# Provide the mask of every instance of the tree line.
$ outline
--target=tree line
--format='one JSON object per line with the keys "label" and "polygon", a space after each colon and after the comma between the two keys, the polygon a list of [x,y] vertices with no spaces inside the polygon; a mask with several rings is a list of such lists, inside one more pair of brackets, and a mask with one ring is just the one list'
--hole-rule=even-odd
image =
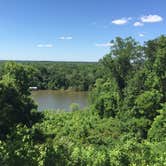
{"label": "tree line", "polygon": [[[29,86],[33,84],[31,82],[36,76],[36,68],[32,65],[12,63],[7,63],[4,65],[0,83],[0,165],[12,166],[20,165],[31,166],[61,166],[70,165],[75,166],[79,165],[100,166],[139,166],[150,165],[161,166],[166,164],[166,36],[163,35],[155,39],[148,41],[141,45],[131,37],[123,39],[118,37],[111,41],[112,45],[108,54],[106,55],[96,64],[91,69],[98,71],[100,73],[93,76],[95,79],[91,85],[91,90],[89,98],[90,103],[88,108],[81,110],[74,109],[70,112],[64,112],[48,111],[38,112],[37,107],[34,102],[30,97]],[[92,64],[83,64],[85,70],[80,70],[85,72],[84,78],[89,74],[88,66]],[[48,72],[46,76],[49,78]],[[64,65],[60,64],[61,68]],[[45,81],[40,81],[41,84]]]}
{"label": "tree line", "polygon": [[[28,62],[24,61],[26,62],[18,62],[20,63],[27,66],[31,67],[31,70],[33,70],[33,77],[31,77],[30,84],[28,84],[32,87],[36,87],[39,89],[44,90],[48,89],[57,90],[62,89],[67,90],[69,89],[79,91],[87,91],[91,89],[97,78],[101,77],[102,75],[99,64],[95,62]],[[0,75],[3,71],[3,64],[1,64],[1,68],[0,69],[1,72]]]}

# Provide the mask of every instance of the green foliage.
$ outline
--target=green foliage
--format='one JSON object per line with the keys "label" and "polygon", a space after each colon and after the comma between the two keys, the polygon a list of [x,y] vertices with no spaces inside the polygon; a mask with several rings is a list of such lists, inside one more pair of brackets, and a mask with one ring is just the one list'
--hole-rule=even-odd
{"label": "green foliage", "polygon": [[25,65],[28,66],[28,67],[34,69],[33,76],[29,82],[29,86],[34,86],[39,88],[37,89],[54,89],[52,90],[61,89],[70,89],[82,91],[86,91],[90,90],[95,82],[96,79],[102,76],[99,65],[96,63],[91,63],[67,62],[66,63],[60,62],[38,62],[34,63],[32,62]]}
{"label": "green foliage", "polygon": [[94,106],[97,111],[98,111],[100,116],[103,117],[108,117],[110,116],[115,117],[119,109],[120,103],[120,96],[118,88],[116,82],[113,80],[109,80],[105,81],[101,79],[99,79],[98,81],[97,79],[95,86],[90,95],[90,101]]}
{"label": "green foliage", "polygon": [[152,91],[145,91],[136,98],[135,102],[135,106],[132,111],[136,114],[134,115],[139,118],[139,117],[143,117],[148,119],[153,120],[154,116],[155,118],[158,113],[157,110],[159,107],[162,96],[163,95],[159,93],[159,92],[155,90],[150,90]]}
{"label": "green foliage", "polygon": [[5,161],[7,165],[14,165],[12,166],[20,165],[28,165],[26,166],[30,165],[34,166],[37,165],[37,160],[39,151],[38,150],[35,145],[35,148],[33,142],[31,138],[31,134],[29,129],[25,127],[17,126],[10,136],[8,136],[8,137],[5,143],[6,143],[6,147],[8,152],[7,155],[7,160]]}
{"label": "green foliage", "polygon": [[166,37],[164,36],[162,36],[154,40],[152,40],[147,42],[146,45],[145,49],[147,58],[148,58],[147,62],[147,66],[149,70],[153,70],[157,77],[159,81],[159,88],[161,92],[163,95],[163,103],[166,99],[166,85],[165,87],[166,81],[166,48]]}
{"label": "green foliage", "polygon": [[[33,166],[79,166],[145,166],[150,165],[159,166],[166,165],[166,72],[166,37],[162,36],[158,38],[147,42],[142,47],[133,38],[116,38],[111,49],[110,53],[103,58],[98,64],[70,63],[34,63],[26,64],[7,63],[4,68],[0,70],[1,75],[0,88],[0,165],[9,166],[18,166],[16,165]],[[72,103],[70,112],[57,111],[47,111],[40,113],[36,111],[36,106],[30,97],[29,86],[37,86],[42,89],[66,89],[87,90],[93,88],[89,97],[90,103],[89,107],[81,111],[77,104]]]}
{"label": "green foliage", "polygon": [[116,81],[120,90],[121,94],[123,89],[126,85],[126,82],[128,74],[134,69],[135,65],[137,65],[141,63],[143,58],[142,55],[142,47],[133,39],[131,37],[124,39],[117,37],[116,39],[112,41],[112,45],[110,53],[105,56],[104,57],[101,61],[101,62],[104,66],[105,67],[108,74],[106,74],[106,75],[110,74]]}
{"label": "green foliage", "polygon": [[[0,157],[2,158],[1,162],[5,165],[16,165],[20,164],[25,165],[38,165],[42,166],[47,165],[71,165],[75,166],[80,165],[91,165],[95,166],[102,165],[120,166],[127,165],[155,165],[159,166],[166,162],[166,155],[165,150],[166,146],[166,142],[151,143],[146,141],[139,143],[133,136],[129,139],[124,140],[125,131],[121,122],[116,119],[108,118],[101,119],[97,114],[93,114],[90,112],[85,110],[81,112],[61,113],[49,112],[45,112],[45,120],[41,123],[37,124],[31,129],[24,126],[17,126],[11,135],[7,139],[5,142],[0,142]],[[36,139],[35,141],[34,138],[36,128],[42,130],[46,138],[44,142],[40,143],[36,143]]]}
{"label": "green foliage", "polygon": [[36,72],[34,68],[30,66],[26,66],[21,64],[17,64],[13,62],[9,62],[4,65],[4,73],[2,74],[6,75],[10,76],[9,77],[14,79],[15,81],[15,83],[18,89],[21,94],[27,94],[28,96],[29,92],[29,88],[31,80],[33,77],[35,73]]}
{"label": "green foliage", "polygon": [[160,114],[155,118],[151,127],[149,131],[148,132],[148,136],[149,140],[155,141],[159,141],[158,142],[166,140],[166,104],[164,104],[163,107],[164,108],[158,111]]}
{"label": "green foliage", "polygon": [[79,104],[75,103],[72,103],[70,106],[70,111],[76,111],[80,110],[80,108]]}
{"label": "green foliage", "polygon": [[[29,91],[27,85],[24,86],[23,82],[24,82],[23,78],[22,73],[26,73],[26,69],[24,72],[24,67],[20,65],[17,66],[16,64],[12,63],[13,64],[8,63],[7,66],[8,68],[10,65],[11,69],[7,70],[7,74],[3,76],[1,81],[0,82],[0,138],[5,138],[6,134],[8,134],[12,128],[13,127],[19,123],[23,123],[29,127],[31,126],[41,118],[41,117],[40,113],[33,111],[32,113],[32,110],[37,108],[33,100],[29,97],[28,93]],[[19,74],[20,72],[21,76],[19,78]],[[27,78],[25,75],[25,79]]]}

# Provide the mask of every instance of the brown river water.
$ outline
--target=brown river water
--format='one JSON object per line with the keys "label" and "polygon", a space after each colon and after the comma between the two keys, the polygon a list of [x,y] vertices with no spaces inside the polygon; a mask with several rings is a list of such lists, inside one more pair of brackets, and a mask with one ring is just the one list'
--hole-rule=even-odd
{"label": "brown river water", "polygon": [[70,106],[72,103],[76,103],[80,105],[80,108],[84,108],[84,107],[88,106],[88,92],[67,91],[61,90],[39,90],[37,91],[32,91],[31,94],[32,97],[38,105],[38,109],[39,111],[48,110],[53,110],[62,109],[68,111],[70,110]]}

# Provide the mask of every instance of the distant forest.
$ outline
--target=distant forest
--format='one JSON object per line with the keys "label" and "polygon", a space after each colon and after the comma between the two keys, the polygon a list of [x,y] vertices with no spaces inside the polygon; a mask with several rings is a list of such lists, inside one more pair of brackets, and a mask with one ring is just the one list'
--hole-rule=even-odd
{"label": "distant forest", "polygon": [[[2,62],[0,72],[0,166],[81,166],[166,166],[166,36],[163,35],[155,39],[150,40],[141,45],[131,37],[123,39],[118,37],[113,40],[111,45],[110,52],[96,63],[79,63],[29,62],[20,63],[10,62]],[[90,90],[89,101],[89,107],[81,110],[76,105],[72,105],[72,111],[68,112],[43,110],[42,112],[37,111],[37,106],[31,97],[29,86],[37,86],[41,89],[65,89],[86,90]]]}
{"label": "distant forest", "polygon": [[[95,82],[98,78],[102,77],[102,73],[100,69],[100,65],[96,62],[55,62],[25,61],[16,61],[16,64],[17,63],[30,66],[33,73],[33,76],[30,81],[29,86],[44,90],[49,89],[57,90],[58,89],[65,89],[63,90],[69,89],[79,91],[86,91],[90,90]],[[0,64],[0,73],[4,72],[3,71],[3,65],[4,65],[6,61],[1,61]]]}

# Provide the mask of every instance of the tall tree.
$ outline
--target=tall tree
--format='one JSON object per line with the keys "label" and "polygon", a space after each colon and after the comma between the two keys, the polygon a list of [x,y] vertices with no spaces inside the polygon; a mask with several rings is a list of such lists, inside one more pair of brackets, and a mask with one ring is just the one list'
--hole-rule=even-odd
{"label": "tall tree", "polygon": [[110,53],[105,56],[104,57],[101,61],[101,62],[104,66],[110,75],[112,77],[117,81],[120,91],[122,91],[126,85],[126,82],[127,78],[134,68],[143,61],[142,52],[142,48],[133,38],[129,37],[125,39],[123,39],[119,37],[115,38],[117,39],[111,41],[112,44]]}
{"label": "tall tree", "polygon": [[23,123],[24,124],[28,126],[26,127],[31,127],[34,123],[41,119],[42,115],[42,114],[34,110],[38,107],[30,97],[29,95],[30,95],[27,84],[28,81],[29,75],[28,75],[30,71],[27,71],[27,69],[21,65],[13,64],[15,63],[9,64],[8,62],[7,67],[7,74],[5,74],[0,82],[0,138],[5,138],[6,134],[8,134],[13,127],[19,123]]}

